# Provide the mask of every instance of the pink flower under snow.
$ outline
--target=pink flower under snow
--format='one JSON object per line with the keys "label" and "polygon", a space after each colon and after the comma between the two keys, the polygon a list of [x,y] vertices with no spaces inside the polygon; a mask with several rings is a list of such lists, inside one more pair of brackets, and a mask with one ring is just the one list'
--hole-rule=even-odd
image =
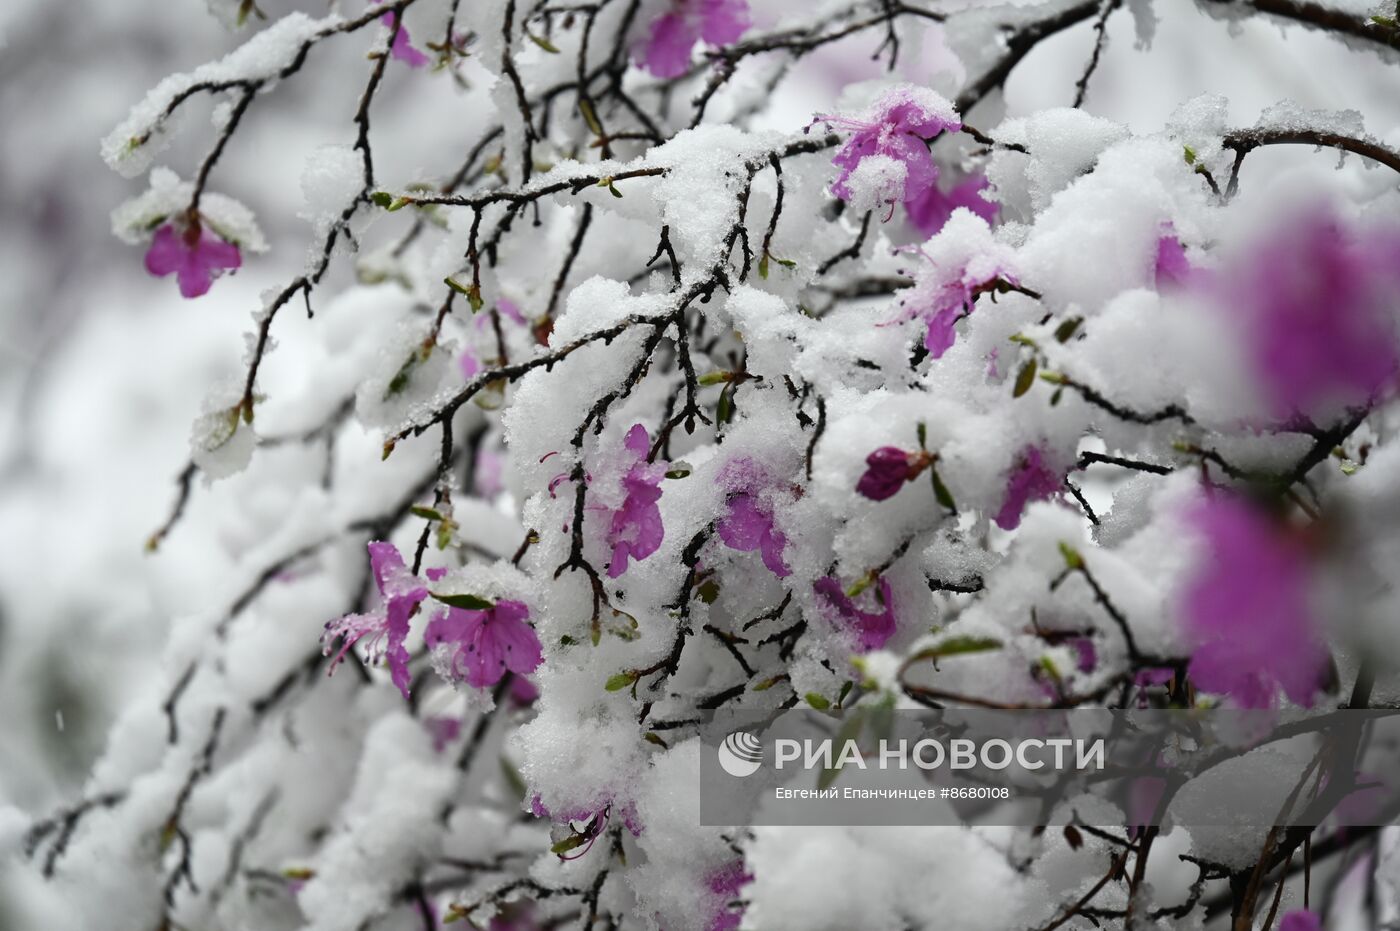
{"label": "pink flower under snow", "polygon": [[1013,530],[1018,527],[1025,509],[1030,502],[1047,499],[1062,491],[1064,482],[1064,472],[1052,467],[1040,446],[1030,445],[1021,452],[1008,480],[1004,501],[994,519],[996,524],[1004,530]]}
{"label": "pink flower under snow", "polygon": [[905,208],[911,224],[926,237],[938,233],[956,209],[964,208],[981,217],[989,224],[994,222],[998,213],[998,205],[981,196],[990,186],[988,179],[981,173],[970,175],[945,192],[937,183],[931,184],[922,194],[905,199]]}
{"label": "pink flower under snow", "polygon": [[527,621],[529,610],[522,602],[501,599],[488,609],[477,610],[449,607],[435,616],[426,629],[423,639],[430,650],[446,652],[449,676],[479,689],[495,685],[508,670],[523,676],[531,673],[543,662],[542,649],[537,634]]}
{"label": "pink flower under snow", "polygon": [[856,639],[859,652],[863,653],[882,648],[898,629],[891,589],[884,577],[879,580],[876,593],[874,597],[880,610],[872,612],[861,610],[843,589],[839,581],[833,577],[827,577],[817,581],[813,586],[816,592],[831,608],[839,626]]}
{"label": "pink flower under snow", "polygon": [[860,117],[821,115],[815,121],[852,133],[833,159],[833,164],[841,170],[831,192],[843,200],[853,199],[849,181],[865,159],[875,156],[886,158],[903,165],[903,179],[881,198],[886,203],[922,200],[936,183],[938,171],[927,144],[942,133],[960,131],[961,122],[952,104],[932,90],[908,84],[890,88]]}
{"label": "pink flower under snow", "polygon": [[1196,270],[1187,257],[1183,243],[1171,231],[1169,226],[1158,238],[1155,261],[1154,274],[1155,286],[1159,289],[1180,287],[1190,283]]}
{"label": "pink flower under snow", "polygon": [[1328,652],[1318,640],[1310,610],[1309,560],[1301,542],[1256,506],[1229,493],[1217,490],[1195,502],[1186,513],[1187,524],[1202,546],[1184,582],[1180,603],[1186,635],[1194,646],[1187,675],[1201,690],[1226,695],[1239,707],[1269,708],[1279,688],[1296,703],[1308,705],[1325,683],[1329,667]]}
{"label": "pink flower under snow", "polygon": [[187,299],[201,296],[210,290],[213,280],[225,271],[235,270],[241,267],[241,254],[238,246],[219,237],[200,224],[191,224],[178,228],[174,222],[168,222],[157,229],[145,258],[145,267],[150,274],[160,277],[176,274],[181,295]]}
{"label": "pink flower under snow", "polygon": [[652,22],[646,40],[634,53],[635,60],[658,78],[672,78],[684,74],[690,66],[692,48],[701,40],[712,46],[725,46],[738,40],[751,24],[747,0],[672,0],[670,9]]}
{"label": "pink flower under snow", "polygon": [[706,879],[706,884],[711,892],[716,896],[719,902],[707,926],[707,931],[735,931],[740,927],[745,910],[742,904],[731,904],[740,896],[740,890],[755,878],[747,870],[743,858],[737,858],[710,873]]}
{"label": "pink flower under snow", "polygon": [[372,614],[350,614],[327,624],[322,639],[325,654],[329,656],[336,640],[342,644],[329,665],[328,674],[332,673],[350,649],[366,636],[371,663],[385,657],[391,673],[391,678],[405,698],[409,697],[410,676],[408,671],[409,653],[405,645],[410,626],[410,619],[417,607],[429,594],[426,584],[408,570],[399,551],[393,544],[381,541],[368,543],[372,573],[384,603],[380,611]]}
{"label": "pink flower under snow", "polygon": [[635,424],[626,435],[623,445],[631,460],[621,478],[621,486],[625,495],[622,504],[613,512],[606,540],[612,552],[607,576],[615,579],[626,571],[630,559],[641,561],[658,550],[664,538],[664,528],[658,503],[662,493],[660,485],[665,476],[665,464],[647,462],[651,439],[643,424]]}
{"label": "pink flower under snow", "polygon": [[767,493],[771,483],[764,471],[751,460],[743,458],[730,462],[720,473],[718,481],[729,493],[726,504],[727,512],[717,525],[718,535],[728,548],[746,552],[759,550],[764,565],[778,577],[783,578],[792,573],[782,557],[787,538],[776,528],[771,493]]}
{"label": "pink flower under snow", "polygon": [[1012,257],[1005,247],[995,242],[986,220],[966,209],[955,209],[938,234],[923,247],[909,247],[901,251],[916,253],[925,263],[913,276],[916,284],[905,291],[899,302],[901,310],[895,321],[917,319],[926,323],[924,345],[932,359],[939,359],[955,343],[957,322],[973,312],[977,295],[1005,285],[1016,286],[1019,278],[1010,267]]}
{"label": "pink flower under snow", "polygon": [[1328,406],[1370,404],[1394,387],[1400,366],[1395,319],[1396,290],[1400,285],[1400,228],[1348,228],[1327,207],[1273,226],[1265,239],[1224,277],[1221,308],[1241,329],[1273,415],[1285,420],[1306,420]]}

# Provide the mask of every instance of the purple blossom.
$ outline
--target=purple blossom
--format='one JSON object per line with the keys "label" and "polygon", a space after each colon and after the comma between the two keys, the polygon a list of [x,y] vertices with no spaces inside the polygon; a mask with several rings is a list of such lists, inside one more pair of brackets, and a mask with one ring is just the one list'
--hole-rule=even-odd
{"label": "purple blossom", "polygon": [[1202,548],[1184,583],[1181,604],[1187,638],[1195,645],[1187,674],[1203,690],[1227,695],[1236,705],[1247,708],[1269,708],[1279,687],[1294,702],[1308,705],[1325,682],[1329,654],[1314,634],[1314,623],[1309,610],[1310,591],[1307,555],[1301,542],[1246,500],[1218,491],[1195,502],[1184,515],[1193,533],[1201,539]]}
{"label": "purple blossom", "polygon": [[[427,65],[430,60],[428,56],[413,46],[407,26],[403,26],[398,29],[391,46],[391,57],[403,62],[411,68],[418,69]],[[380,19],[389,29],[393,31],[397,18],[396,14],[391,11],[385,13]]]}
{"label": "purple blossom", "polygon": [[1241,327],[1272,414],[1281,419],[1305,419],[1324,405],[1371,403],[1394,385],[1400,362],[1396,345],[1393,296],[1400,281],[1400,231],[1393,229],[1346,230],[1330,211],[1323,209],[1286,223],[1275,224],[1266,238],[1224,279],[1221,307]]}
{"label": "purple blossom", "polygon": [[1061,491],[1064,481],[1064,472],[1052,468],[1040,446],[1030,445],[1023,450],[1009,477],[1003,505],[994,518],[996,524],[1004,530],[1013,530],[1018,527],[1025,508],[1030,502],[1049,498]]}
{"label": "purple blossom", "polygon": [[714,46],[724,46],[735,42],[751,25],[747,0],[674,0],[670,10],[652,22],[647,39],[634,53],[634,59],[657,77],[668,78],[680,76],[689,69],[693,46],[700,40]]}
{"label": "purple blossom", "polygon": [[[979,251],[956,260],[937,260],[922,248],[913,247],[906,250],[916,253],[928,262],[928,269],[917,276],[915,285],[900,302],[903,309],[900,319],[923,319],[927,326],[924,344],[931,358],[938,359],[952,346],[956,338],[956,324],[963,317],[972,313],[976,296],[1003,281],[1015,285],[1018,279],[1003,263],[1003,258],[993,254],[984,254]],[[958,213],[951,222],[963,218],[990,239],[990,233],[984,220],[966,213]],[[978,231],[969,227],[958,232],[973,235]]]}
{"label": "purple blossom", "polygon": [[366,637],[371,663],[386,658],[392,680],[407,700],[409,696],[410,675],[408,671],[409,653],[405,645],[411,617],[419,605],[429,595],[427,585],[408,570],[398,549],[389,542],[375,541],[368,544],[372,573],[384,604],[380,612],[366,615],[353,614],[344,616],[326,625],[322,640],[325,654],[330,655],[334,643],[338,638],[342,645],[330,663],[328,674],[332,673],[347,653],[357,642]]}
{"label": "purple blossom", "polygon": [[664,528],[658,504],[662,492],[659,486],[667,471],[664,464],[646,462],[651,440],[643,424],[634,424],[626,436],[623,444],[633,459],[620,479],[625,496],[620,507],[613,513],[606,540],[612,553],[608,573],[609,578],[617,578],[627,570],[629,559],[643,560],[658,550],[664,538]]}
{"label": "purple blossom", "polygon": [[1286,913],[1282,918],[1278,927],[1278,931],[1323,931],[1321,920],[1314,912],[1304,909],[1298,909]]}
{"label": "purple blossom", "polygon": [[828,576],[814,583],[815,592],[832,608],[841,627],[856,637],[859,651],[863,653],[882,648],[897,630],[897,621],[889,582],[883,578],[879,579],[876,599],[880,607],[878,612],[860,611],[852,598],[847,595],[836,578]]}
{"label": "purple blossom", "polygon": [[923,235],[930,236],[940,231],[956,208],[964,208],[981,217],[989,224],[994,222],[998,213],[998,205],[980,195],[991,186],[984,174],[977,173],[968,176],[946,192],[937,183],[931,184],[922,194],[906,198],[905,208],[911,224]]}
{"label": "purple blossom", "polygon": [[450,607],[436,615],[428,625],[423,639],[430,650],[444,649],[450,657],[450,677],[479,689],[495,685],[508,670],[522,676],[533,672],[543,661],[540,640],[527,621],[529,610],[522,602],[502,599],[489,609],[473,610]]}
{"label": "purple blossom", "polygon": [[462,721],[459,717],[445,716],[434,716],[424,720],[424,724],[432,739],[435,752],[441,754],[460,734]]}
{"label": "purple blossom", "polygon": [[856,489],[859,494],[874,501],[883,501],[895,495],[905,483],[914,479],[927,467],[930,461],[929,454],[922,452],[907,452],[896,447],[887,446],[876,449],[866,457],[867,469],[858,481]]}
{"label": "purple blossom", "polygon": [[832,193],[844,201],[853,198],[847,182],[863,160],[873,156],[882,156],[903,164],[905,171],[901,192],[890,200],[916,201],[925,198],[936,183],[938,171],[927,144],[941,133],[960,131],[961,123],[952,105],[933,91],[911,85],[899,85],[888,90],[859,118],[828,115],[820,115],[814,120],[852,133],[833,159],[833,164],[842,171],[832,186]]}
{"label": "purple blossom", "polygon": [[775,528],[772,509],[751,493],[741,492],[728,497],[726,516],[719,521],[717,529],[721,540],[731,549],[748,552],[758,549],[764,564],[779,578],[787,577],[791,571],[782,558],[786,542],[785,536]]}
{"label": "purple blossom", "polygon": [[189,300],[201,296],[210,290],[213,280],[225,271],[241,268],[241,254],[238,246],[219,237],[197,222],[179,230],[174,223],[167,222],[157,230],[145,257],[145,267],[151,275],[162,278],[176,273],[181,295]]}
{"label": "purple blossom", "polygon": [[738,897],[741,889],[755,878],[747,871],[744,859],[738,858],[728,862],[708,875],[706,884],[711,892],[721,900],[707,925],[707,931],[736,931],[741,924],[745,909],[744,905],[730,905]]}
{"label": "purple blossom", "polygon": [[1169,226],[1157,240],[1154,275],[1155,286],[1160,289],[1184,286],[1190,283],[1196,270],[1187,257],[1183,243],[1173,234]]}

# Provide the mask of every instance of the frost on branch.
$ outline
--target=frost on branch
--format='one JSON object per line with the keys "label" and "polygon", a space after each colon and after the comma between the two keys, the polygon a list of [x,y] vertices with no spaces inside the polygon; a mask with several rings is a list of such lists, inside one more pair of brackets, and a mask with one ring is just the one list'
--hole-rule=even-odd
{"label": "frost on branch", "polygon": [[[1283,720],[1383,700],[1394,691],[1394,407],[1400,358],[1396,154],[1359,114],[1278,105],[1238,128],[1223,96],[1183,99],[1131,127],[1094,109],[1099,63],[1150,52],[1113,46],[1116,3],[774,5],[721,0],[580,4],[395,0],[314,19],[213,3],[253,35],[226,58],[163,81],[103,145],[109,164],[128,175],[143,173],[190,97],[220,99],[214,136],[186,182],[164,167],[112,219],[119,237],[148,246],[147,267],[196,293],[267,246],[249,210],[206,188],[245,112],[324,59],[356,93],[343,130],[299,165],[306,261],[256,309],[237,381],[210,394],[158,543],[179,552],[188,515],[235,529],[200,612],[175,626],[157,681],[126,710],[83,797],[24,828],[28,868],[91,923],[120,904],[149,928],[555,927],[696,929],[1177,927],[1230,907],[1240,928],[1256,926],[1307,833],[1249,836],[1144,826],[1143,811],[1090,794],[1072,801],[1073,829],[703,827],[698,820],[699,721],[715,709],[876,714],[917,707],[1263,709]],[[1085,105],[1028,110],[1006,86],[1045,39],[1077,28],[1092,45],[1089,61],[1035,72]],[[446,152],[409,139],[392,159],[381,127],[396,88],[462,131]],[[886,77],[795,106],[783,92],[796,65],[827,69],[873,50]],[[958,55],[928,88],[901,70],[928,29]],[[1265,792],[1287,796],[1291,746],[1239,765]],[[1386,47],[1386,36],[1340,13],[1308,24]],[[1180,10],[1132,2],[1140,42]],[[1322,824],[1311,849],[1351,851],[1358,838]],[[1250,154],[1289,145],[1304,169]],[[1341,763],[1326,773],[1334,788],[1357,776]],[[1313,146],[1356,157],[1310,159]],[[277,531],[246,531],[250,512]]]}

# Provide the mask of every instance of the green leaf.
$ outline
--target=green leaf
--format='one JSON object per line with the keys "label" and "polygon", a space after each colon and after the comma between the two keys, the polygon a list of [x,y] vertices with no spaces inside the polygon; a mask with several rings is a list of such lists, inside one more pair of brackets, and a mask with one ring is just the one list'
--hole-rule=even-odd
{"label": "green leaf", "polygon": [[942,506],[951,511],[956,511],[957,509],[954,499],[935,468],[930,466],[931,479],[936,501]]}
{"label": "green leaf", "polygon": [[994,638],[969,636],[956,636],[943,641],[936,645],[921,650],[911,658],[911,663],[926,660],[935,660],[951,656],[990,651],[1002,648],[1004,643]]}
{"label": "green leaf", "polygon": [[410,355],[387,385],[384,396],[386,400],[403,391],[407,386],[411,378],[413,370],[419,363],[419,358],[416,352]]}
{"label": "green leaf", "polygon": [[1085,566],[1085,562],[1081,554],[1066,541],[1060,541],[1058,545],[1060,551],[1065,561],[1067,568],[1071,570],[1082,570]]}
{"label": "green leaf", "polygon": [[1065,343],[1075,334],[1082,322],[1083,318],[1075,316],[1063,321],[1056,329],[1054,333],[1055,339],[1061,343]]}
{"label": "green leaf", "polygon": [[506,756],[502,755],[500,761],[502,776],[516,799],[523,800],[527,793],[527,786],[518,771]]}
{"label": "green leaf", "polygon": [[[596,136],[603,136],[603,129],[597,118],[590,101],[581,97],[578,102],[579,110],[591,132]],[[607,179],[607,183],[611,185],[611,179]]]}
{"label": "green leaf", "polygon": [[561,855],[577,848],[586,843],[588,839],[584,834],[574,834],[569,837],[554,844],[550,847],[551,852],[557,855]]}
{"label": "green leaf", "polygon": [[370,199],[373,204],[382,208],[388,208],[394,201],[394,197],[390,193],[383,191],[377,191],[370,195]]}
{"label": "green leaf", "polygon": [[916,432],[919,448],[926,451],[927,433],[927,428],[925,422],[919,421],[917,425],[917,432]]}
{"label": "green leaf", "polygon": [[1036,359],[1032,357],[1021,368],[1016,379],[1013,390],[1013,398],[1018,398],[1026,394],[1034,383],[1038,367]]}
{"label": "green leaf", "polygon": [[605,690],[609,692],[615,692],[629,687],[638,680],[635,672],[628,671],[615,674],[608,679],[605,684]]}
{"label": "green leaf", "polygon": [[[838,754],[848,741],[857,740],[865,721],[865,712],[861,709],[855,709],[843,723],[832,743]],[[840,767],[824,768],[817,781],[817,789],[823,789],[827,788],[836,780],[840,773]]]}
{"label": "green leaf", "polygon": [[688,477],[692,472],[692,468],[689,463],[682,461],[675,461],[670,464],[670,468],[665,473],[666,479],[682,479]]}
{"label": "green leaf", "polygon": [[720,587],[717,581],[713,579],[708,579],[698,587],[697,592],[703,603],[707,604],[713,604],[718,598],[720,591]]}
{"label": "green leaf", "polygon": [[607,186],[610,193],[616,198],[622,198],[623,194],[619,191],[610,179]]}
{"label": "green leaf", "polygon": [[732,382],[735,373],[728,371],[721,370],[706,373],[698,377],[697,382],[700,386],[712,386],[718,384],[726,384]]}
{"label": "green leaf", "polygon": [[815,692],[809,692],[804,697],[807,703],[813,708],[820,711],[824,711],[829,709],[831,704],[829,700],[820,694]]}
{"label": "green leaf", "polygon": [[1194,165],[1197,157],[1197,154],[1193,148],[1188,145],[1183,145],[1183,155],[1186,165]]}
{"label": "green leaf", "polygon": [[864,592],[875,580],[877,576],[875,574],[867,572],[859,578],[850,586],[846,590],[845,594],[850,598],[854,599]]}
{"label": "green leaf", "polygon": [[769,273],[769,255],[765,252],[761,257],[758,264],[758,271],[759,275],[762,279],[767,280]]}
{"label": "green leaf", "polygon": [[468,610],[488,610],[494,607],[494,602],[472,594],[442,594],[429,592],[432,598],[451,607]]}
{"label": "green leaf", "polygon": [[842,704],[854,686],[854,682],[851,680],[847,680],[843,685],[838,694],[837,703],[838,706]]}
{"label": "green leaf", "polygon": [[560,54],[560,50],[551,42],[546,38],[541,36],[537,36],[527,30],[526,35],[532,42],[545,51],[551,54]]}
{"label": "green leaf", "polygon": [[427,520],[440,521],[444,518],[439,512],[432,508],[415,505],[410,508],[411,514]]}

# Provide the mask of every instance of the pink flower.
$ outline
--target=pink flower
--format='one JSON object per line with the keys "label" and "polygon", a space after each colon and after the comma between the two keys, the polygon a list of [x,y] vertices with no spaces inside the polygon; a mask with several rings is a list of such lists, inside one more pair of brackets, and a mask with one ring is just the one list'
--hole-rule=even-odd
{"label": "pink flower", "polygon": [[1315,626],[1308,607],[1310,591],[1307,555],[1301,543],[1251,503],[1225,492],[1215,492],[1197,501],[1185,514],[1189,526],[1203,546],[1184,583],[1180,604],[1187,638],[1195,645],[1187,673],[1200,689],[1229,696],[1236,705],[1247,708],[1269,708],[1279,687],[1295,702],[1308,705],[1324,683],[1328,668],[1328,653],[1314,634]]}
{"label": "pink flower", "polygon": [[664,529],[658,503],[663,491],[659,487],[667,469],[664,464],[646,462],[651,440],[643,424],[635,424],[626,435],[624,447],[632,456],[632,461],[620,480],[625,496],[622,504],[613,514],[607,537],[612,554],[608,572],[609,578],[616,578],[626,571],[629,559],[643,560],[658,550],[664,538]]}
{"label": "pink flower", "polygon": [[1170,224],[1167,229],[1158,239],[1155,262],[1155,285],[1159,290],[1187,285],[1192,281],[1195,270],[1187,257],[1183,243],[1171,231]]}
{"label": "pink flower", "polygon": [[634,52],[634,59],[657,77],[670,78],[684,74],[690,66],[692,50],[698,39],[716,47],[734,43],[751,25],[747,0],[674,0],[671,10],[652,22],[646,42]]}
{"label": "pink flower", "polygon": [[896,447],[887,446],[876,449],[866,457],[867,468],[855,487],[858,493],[872,500],[883,501],[895,495],[907,481],[913,481],[930,463],[929,454],[922,452],[907,452]]}
{"label": "pink flower", "polygon": [[1050,498],[1063,489],[1064,473],[1052,468],[1040,447],[1032,445],[1024,449],[1010,475],[1003,504],[994,519],[996,524],[1004,530],[1013,530],[1018,527],[1026,505],[1032,501]]}
{"label": "pink flower", "polygon": [[739,896],[741,888],[753,880],[753,875],[747,871],[744,860],[737,858],[712,871],[706,879],[706,884],[710,890],[720,901],[707,926],[707,931],[736,931],[742,922],[745,908],[742,904],[730,904]]}
{"label": "pink flower", "polygon": [[1290,911],[1283,916],[1278,927],[1278,931],[1322,931],[1322,924],[1320,919],[1313,911],[1302,909]]}
{"label": "pink flower", "polygon": [[161,278],[176,273],[181,295],[188,299],[201,296],[210,290],[213,280],[226,270],[235,270],[241,266],[241,254],[238,246],[222,239],[199,224],[191,224],[178,231],[174,223],[168,222],[157,230],[145,258],[145,267],[150,274]]}
{"label": "pink flower", "polygon": [[746,457],[733,460],[722,469],[716,481],[728,492],[726,515],[718,521],[717,532],[724,544],[732,549],[744,552],[759,550],[764,564],[779,578],[787,577],[791,571],[782,558],[787,539],[775,526],[773,506],[770,496],[763,492],[775,483],[762,467]]}
{"label": "pink flower", "polygon": [[1281,419],[1304,419],[1326,405],[1370,404],[1394,386],[1400,357],[1397,353],[1393,295],[1400,284],[1400,229],[1344,229],[1339,219],[1324,209],[1289,223],[1279,223],[1224,280],[1221,307],[1241,328],[1273,414]]}
{"label": "pink flower", "polygon": [[881,156],[903,164],[905,171],[901,192],[889,199],[907,201],[923,199],[937,180],[938,172],[927,144],[943,132],[955,132],[961,130],[961,123],[952,105],[939,95],[928,89],[911,85],[900,85],[886,91],[860,118],[825,115],[818,116],[815,120],[852,133],[833,159],[833,164],[842,171],[832,186],[832,193],[844,201],[853,198],[847,181],[865,158]]}
{"label": "pink flower", "polygon": [[[402,61],[411,68],[418,69],[428,64],[430,60],[428,56],[413,46],[409,32],[406,27],[400,27],[396,33],[390,49],[392,58]],[[397,18],[396,14],[391,11],[385,13],[380,19],[384,25],[393,31]]]}
{"label": "pink flower", "polygon": [[451,742],[457,739],[460,734],[462,722],[461,718],[446,716],[436,716],[424,719],[424,724],[432,739],[435,753],[442,753]]}
{"label": "pink flower", "polygon": [[328,674],[332,673],[352,646],[367,635],[371,663],[386,657],[393,682],[407,699],[409,695],[410,676],[408,671],[409,653],[405,645],[411,618],[417,607],[428,595],[427,585],[408,570],[398,549],[391,543],[376,541],[368,544],[372,572],[384,604],[381,612],[364,615],[347,615],[327,624],[322,639],[325,654],[329,656],[336,639],[341,641],[340,648],[330,663]]}
{"label": "pink flower", "polygon": [[429,649],[446,653],[451,677],[479,689],[495,685],[507,670],[522,675],[532,673],[543,661],[540,640],[527,621],[529,610],[522,602],[501,599],[488,609],[477,610],[449,607],[435,616],[426,629],[424,639]]}
{"label": "pink flower", "polygon": [[981,217],[989,224],[994,222],[998,213],[998,205],[980,195],[991,186],[984,174],[971,174],[946,192],[936,183],[932,184],[920,195],[906,198],[905,208],[911,224],[925,236],[933,235],[940,231],[955,209],[964,208]]}
{"label": "pink flower", "polygon": [[983,218],[963,208],[954,211],[941,230],[925,247],[908,247],[902,250],[917,253],[927,263],[914,275],[915,283],[898,302],[902,309],[895,321],[918,319],[926,322],[925,346],[931,358],[939,359],[956,342],[956,322],[973,312],[977,295],[1006,283],[1015,286],[1018,278],[1009,267],[1011,256],[1008,250],[994,241],[989,226]]}
{"label": "pink flower", "polygon": [[897,621],[889,583],[883,577],[879,580],[876,598],[881,610],[877,612],[861,611],[846,593],[836,578],[828,576],[814,583],[814,590],[832,609],[841,627],[856,637],[859,651],[863,653],[882,648],[897,630]]}

